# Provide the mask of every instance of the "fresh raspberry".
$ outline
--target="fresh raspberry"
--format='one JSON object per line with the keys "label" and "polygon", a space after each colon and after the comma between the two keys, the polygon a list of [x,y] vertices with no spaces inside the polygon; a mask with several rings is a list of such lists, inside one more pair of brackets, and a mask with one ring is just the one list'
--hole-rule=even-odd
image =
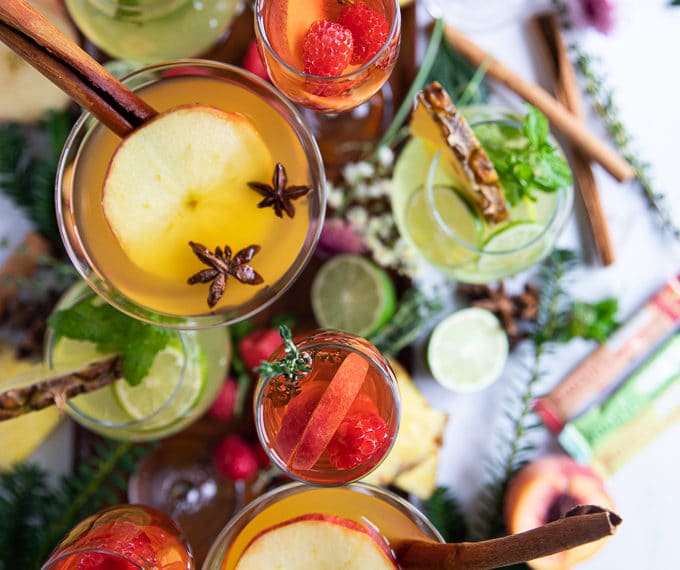
{"label": "fresh raspberry", "polygon": [[260,469],[266,469],[271,465],[271,460],[269,456],[261,444],[258,443],[253,446],[256,460],[257,464]]}
{"label": "fresh raspberry", "polygon": [[303,57],[305,73],[318,76],[329,77],[340,76],[349,63],[353,52],[353,41],[352,34],[347,28],[328,20],[317,20],[308,28],[303,41]]}
{"label": "fresh raspberry", "polygon": [[269,75],[265,65],[260,54],[256,40],[252,40],[249,44],[246,52],[241,64],[241,67],[246,70],[267,81],[270,81]]}
{"label": "fresh raspberry", "polygon": [[380,416],[375,414],[360,413],[348,416],[344,418],[327,447],[330,463],[340,469],[351,469],[367,462],[377,454],[385,445],[389,437],[389,429],[384,419]]}
{"label": "fresh raspberry", "polygon": [[208,411],[208,415],[214,419],[221,422],[227,423],[233,418],[235,404],[238,388],[237,382],[232,378],[227,378],[222,385],[218,393],[216,398]]}
{"label": "fresh raspberry", "polygon": [[252,371],[256,367],[260,365],[263,360],[266,360],[284,343],[278,331],[274,329],[259,329],[248,334],[240,341],[238,346],[240,355],[247,368]]}
{"label": "fresh raspberry", "polygon": [[249,479],[257,473],[258,467],[256,455],[252,447],[238,435],[226,435],[218,444],[213,452],[213,461],[218,472],[223,476],[231,480],[240,480]]}
{"label": "fresh raspberry", "polygon": [[379,12],[362,3],[359,3],[342,8],[338,23],[351,31],[354,42],[353,52],[350,63],[354,65],[362,65],[375,56],[387,40],[389,33],[389,25],[385,17]]}

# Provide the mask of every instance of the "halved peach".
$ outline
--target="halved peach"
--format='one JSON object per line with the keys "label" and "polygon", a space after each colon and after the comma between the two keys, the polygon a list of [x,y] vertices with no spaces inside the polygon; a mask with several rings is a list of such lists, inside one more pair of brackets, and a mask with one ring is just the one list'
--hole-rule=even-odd
{"label": "halved peach", "polygon": [[[539,459],[527,465],[510,482],[505,498],[505,520],[508,531],[513,534],[534,528],[564,516],[568,510],[582,504],[596,505],[615,511],[613,502],[598,474],[587,466],[580,465],[566,455],[551,455]],[[606,538],[573,549],[531,561],[529,565],[536,570],[568,570],[578,563],[595,554],[604,545]]]}

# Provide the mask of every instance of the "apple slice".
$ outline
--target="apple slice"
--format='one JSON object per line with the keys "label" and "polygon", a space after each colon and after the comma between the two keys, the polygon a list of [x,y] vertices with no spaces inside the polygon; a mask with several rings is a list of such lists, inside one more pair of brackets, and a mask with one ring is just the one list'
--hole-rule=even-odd
{"label": "apple slice", "polygon": [[284,462],[289,463],[294,450],[300,440],[305,429],[327,386],[325,382],[310,382],[303,385],[301,393],[292,398],[286,409],[281,422],[281,426],[274,445],[274,449]]}
{"label": "apple slice", "polygon": [[325,514],[312,513],[295,518],[265,530],[254,538],[246,548],[236,566],[236,570],[260,570],[270,568],[293,568],[297,570],[396,570],[397,565],[389,547],[377,532],[352,520]]}
{"label": "apple slice", "polygon": [[338,427],[349,411],[362,386],[368,371],[369,363],[364,357],[356,353],[350,353],[342,362],[311,415],[301,436],[297,448],[294,452],[292,464],[293,469],[303,471],[311,469],[323,453]]}
{"label": "apple slice", "polygon": [[[213,243],[214,228],[230,228],[230,216],[239,216],[238,212],[256,210],[258,195],[246,186],[249,181],[270,179],[274,167],[268,147],[250,120],[240,113],[228,112],[205,105],[192,104],[174,108],[158,115],[123,139],[112,157],[103,185],[103,211],[109,225],[129,259],[148,273],[170,280],[185,280],[198,263],[188,245],[188,241],[197,241],[212,249],[226,243]],[[237,249],[245,244],[226,244]]]}

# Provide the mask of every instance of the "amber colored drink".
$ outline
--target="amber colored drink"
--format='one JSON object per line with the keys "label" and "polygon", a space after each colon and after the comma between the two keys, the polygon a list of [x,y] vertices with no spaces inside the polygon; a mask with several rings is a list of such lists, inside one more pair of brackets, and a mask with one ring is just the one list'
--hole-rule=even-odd
{"label": "amber colored drink", "polygon": [[[187,225],[172,233],[178,238],[172,243],[150,240],[143,256],[133,261],[122,248],[108,222],[102,205],[104,180],[111,159],[121,140],[109,130],[89,119],[76,125],[63,156],[58,182],[58,208],[62,235],[72,260],[93,289],[122,311],[141,319],[184,328],[196,328],[231,322],[252,314],[281,295],[301,270],[313,251],[323,218],[325,182],[323,169],[316,145],[292,107],[268,86],[235,68],[218,63],[185,60],[170,64],[159,64],[136,73],[127,80],[128,84],[159,111],[190,103],[199,103],[242,114],[252,123],[267,147],[258,160],[258,182],[271,184],[275,162],[284,164],[290,184],[311,186],[312,192],[295,202],[295,217],[277,217],[271,208],[258,208],[262,196],[244,184],[225,184],[216,204],[201,209],[201,218],[181,216],[169,223]],[[206,302],[209,285],[188,285],[187,278],[205,268],[188,245],[189,240],[200,243],[212,250],[229,245],[235,253],[253,243],[262,247],[251,264],[264,279],[262,284],[250,285],[231,278],[220,302],[211,311]],[[155,208],[153,202],[144,207]]]}
{"label": "amber colored drink", "polygon": [[319,112],[335,113],[351,109],[365,102],[381,88],[388,78],[396,62],[400,41],[400,12],[397,0],[363,0],[359,1],[383,16],[389,28],[386,41],[372,59],[359,65],[348,65],[339,76],[325,77],[304,73],[302,46],[305,35],[313,22],[320,20],[337,21],[344,4],[335,0],[258,0],[255,15],[256,20],[255,31],[270,76],[275,85],[294,102]]}
{"label": "amber colored drink", "polygon": [[374,528],[388,542],[409,539],[443,542],[440,535],[427,519],[408,502],[385,490],[360,483],[338,488],[315,488],[296,483],[276,489],[253,502],[240,512],[224,529],[211,550],[204,565],[204,570],[233,570],[246,547],[259,533],[276,525],[307,514],[325,514],[352,520],[360,524]]}
{"label": "amber colored drink", "polygon": [[111,570],[193,570],[194,566],[190,548],[184,539],[181,530],[174,521],[159,511],[148,506],[123,504],[100,512],[87,518],[74,527],[53,552],[48,561],[42,566],[42,570],[92,570],[105,568]]}
{"label": "amber colored drink", "polygon": [[[338,485],[361,478],[377,466],[388,452],[396,437],[400,414],[400,402],[396,379],[388,363],[370,343],[358,337],[335,331],[322,331],[295,341],[296,346],[309,361],[311,369],[299,382],[299,393],[281,401],[282,379],[276,378],[259,382],[255,402],[256,425],[262,444],[276,464],[294,478],[320,485]],[[284,354],[281,348],[269,360],[275,360]]]}

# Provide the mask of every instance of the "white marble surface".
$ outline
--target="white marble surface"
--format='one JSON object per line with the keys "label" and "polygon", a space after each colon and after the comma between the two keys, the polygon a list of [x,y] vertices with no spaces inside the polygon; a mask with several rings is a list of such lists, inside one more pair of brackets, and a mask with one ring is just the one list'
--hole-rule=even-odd
{"label": "white marble surface", "polygon": [[[651,162],[656,188],[665,194],[676,219],[680,224],[680,192],[676,182],[680,169],[676,136],[680,129],[680,109],[677,103],[680,81],[677,59],[680,54],[680,7],[669,9],[667,0],[612,1],[619,6],[620,21],[614,32],[606,37],[594,31],[581,31],[572,36],[590,53],[599,55],[618,103],[622,121],[634,135],[641,157]],[[665,570],[680,568],[680,551],[677,546],[679,499],[677,470],[680,465],[680,423],[665,432],[608,480],[606,485],[625,521],[615,538],[609,541],[599,554],[577,566],[583,570],[630,570],[638,568]],[[575,274],[572,287],[575,297],[593,301],[608,296],[619,298],[621,318],[627,317],[670,277],[680,271],[680,245],[660,231],[635,182],[619,184],[597,165],[595,171],[616,252],[616,264],[604,269],[591,261]],[[417,383],[435,405],[449,411],[451,417],[446,433],[438,481],[452,488],[468,505],[479,490],[486,472],[482,450],[492,451],[505,424],[499,418],[513,378],[521,378],[522,371],[511,360],[502,378],[489,389],[475,394],[457,395],[446,391],[428,378],[422,361]],[[535,71],[534,49],[525,19],[507,22],[489,31],[467,30],[469,36],[522,76],[541,82]],[[582,341],[574,341],[556,351],[546,364],[547,376],[540,392],[549,390],[595,345]],[[578,199],[573,216],[558,244],[582,252],[586,259],[592,258],[588,233],[580,231],[578,220],[583,214]],[[521,108],[521,101],[499,88],[499,98],[511,106]],[[598,118],[591,113],[586,119],[593,132],[605,135]],[[522,15],[526,16],[540,9],[544,2],[526,2]],[[560,449],[551,437],[539,441],[546,451]],[[462,21],[450,21],[460,28]],[[443,0],[445,5],[455,0]]]}
{"label": "white marble surface", "polygon": [[[652,163],[655,183],[671,202],[676,218],[680,223],[680,193],[676,184],[680,166],[677,138],[680,128],[678,57],[680,53],[680,8],[667,8],[668,0],[620,0],[621,20],[614,34],[605,37],[593,32],[579,33],[578,40],[591,52],[601,56],[617,98],[623,121],[635,135],[641,156]],[[653,442],[606,483],[625,521],[616,537],[595,557],[578,566],[583,570],[630,570],[643,567],[658,570],[680,569],[680,551],[677,547],[680,505],[677,472],[680,460],[680,425],[675,426]],[[593,300],[611,295],[619,298],[622,318],[628,315],[680,268],[680,246],[658,229],[635,183],[618,184],[597,166],[595,170],[618,259],[609,269],[588,264],[574,276],[573,290],[576,297]],[[444,390],[426,376],[423,362],[416,363],[421,372],[415,375],[420,387],[435,405],[451,413],[439,473],[439,482],[448,485],[467,503],[477,493],[485,471],[483,451],[493,447],[499,427],[497,419],[512,377],[520,372],[510,363],[502,379],[486,391],[460,396]],[[528,78],[537,78],[526,26],[510,21],[488,32],[476,30],[470,34],[505,63]],[[553,385],[594,346],[588,343],[575,341],[559,349],[546,365],[545,391]],[[61,473],[69,467],[69,427],[67,423],[34,454],[37,460]],[[0,195],[0,237],[10,236],[13,246],[30,227],[23,216]],[[561,246],[577,249],[589,256],[588,236],[580,234],[577,219],[581,214],[578,203],[573,217],[560,240]],[[520,104],[512,95],[500,91],[500,98],[515,107]],[[604,134],[597,118],[591,115],[587,120],[594,131]],[[541,2],[525,3],[525,14],[540,7]],[[548,439],[540,443],[550,449],[555,443]],[[1,263],[9,248],[0,251]]]}

